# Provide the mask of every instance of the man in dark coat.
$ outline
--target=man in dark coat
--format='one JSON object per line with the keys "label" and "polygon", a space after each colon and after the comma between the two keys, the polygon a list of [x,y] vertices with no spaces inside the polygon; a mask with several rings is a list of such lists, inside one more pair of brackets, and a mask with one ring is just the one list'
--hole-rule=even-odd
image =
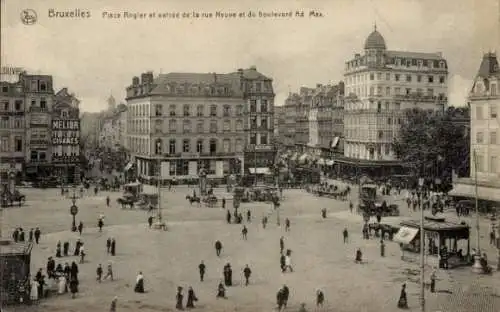
{"label": "man in dark coat", "polygon": [[225,293],[225,288],[222,282],[220,282],[218,286],[217,293],[216,299],[220,298],[226,298]]}
{"label": "man in dark coat", "polygon": [[252,272],[248,265],[249,264],[247,264],[244,269],[243,272],[245,279],[245,286],[248,286],[249,284],[249,279],[251,275]]}
{"label": "man in dark coat", "polygon": [[279,241],[280,247],[280,254],[283,254],[284,246],[284,238],[285,237],[281,236]]}
{"label": "man in dark coat", "polygon": [[70,287],[69,287],[72,294],[72,295],[73,300],[76,296],[77,291],[78,293],[78,285],[79,283],[77,279],[73,278],[72,278],[69,283]]}
{"label": "man in dark coat", "polygon": [[71,270],[71,268],[67,262],[66,261],[63,271],[67,280],[71,279],[70,278]]}
{"label": "man in dark coat", "polygon": [[200,281],[203,282],[206,268],[206,266],[202,260],[198,267],[199,269]]}
{"label": "man in dark coat", "polygon": [[220,257],[222,248],[222,244],[218,239],[215,243],[216,254],[219,258]]}
{"label": "man in dark coat", "polygon": [[107,254],[109,254],[111,249],[111,238],[109,238],[106,240],[106,244]]}
{"label": "man in dark coat", "polygon": [[34,230],[32,227],[29,232],[28,239],[28,240],[30,243],[33,242],[34,236]]}
{"label": "man in dark coat", "polygon": [[250,224],[251,220],[251,211],[249,210],[247,210],[247,215],[246,213],[247,218],[247,222],[249,222]]}
{"label": "man in dark coat", "polygon": [[71,265],[70,272],[70,279],[73,279],[78,280],[78,275],[79,271],[78,266],[74,260]]}
{"label": "man in dark coat", "polygon": [[224,273],[225,285],[228,286],[232,286],[232,271],[231,266],[228,262],[224,267],[223,271]]}
{"label": "man in dark coat", "polygon": [[104,225],[102,218],[99,218],[98,222],[99,232],[102,232],[103,225]]}
{"label": "man in dark coat", "polygon": [[110,251],[112,256],[115,256],[116,254],[116,242],[114,238],[112,238],[111,242],[111,246]]}
{"label": "man in dark coat", "polygon": [[226,216],[226,220],[229,225],[231,222],[231,214],[229,210],[227,210]]}
{"label": "man in dark coat", "polygon": [[48,278],[52,278],[54,277],[55,265],[56,267],[55,260],[51,257],[49,257],[47,262],[47,266],[46,270],[47,272]]}
{"label": "man in dark coat", "polygon": [[285,285],[284,284],[282,289],[283,301],[283,305],[286,309],[287,305],[287,300],[288,302],[290,292],[288,287]]}
{"label": "man in dark coat", "polygon": [[41,236],[41,232],[39,228],[37,226],[34,233],[34,235],[36,244],[39,244],[40,236]]}
{"label": "man in dark coat", "polygon": [[153,217],[151,216],[148,217],[148,222],[149,228],[151,228],[153,223]]}
{"label": "man in dark coat", "polygon": [[78,231],[81,237],[82,234],[83,228],[83,222],[80,221],[78,227]]}
{"label": "man in dark coat", "polygon": [[67,241],[66,240],[63,244],[63,256],[68,256],[69,252],[69,242]]}
{"label": "man in dark coat", "polygon": [[179,286],[177,287],[176,302],[176,309],[179,310],[183,310],[183,296],[182,292],[183,288]]}
{"label": "man in dark coat", "polygon": [[19,236],[19,240],[20,242],[24,242],[25,240],[25,233],[23,229],[21,227],[20,229]]}

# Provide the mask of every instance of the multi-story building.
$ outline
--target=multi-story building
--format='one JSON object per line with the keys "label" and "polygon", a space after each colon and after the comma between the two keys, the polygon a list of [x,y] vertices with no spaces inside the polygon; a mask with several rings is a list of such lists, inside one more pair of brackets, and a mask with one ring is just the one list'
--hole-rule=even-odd
{"label": "multi-story building", "polygon": [[0,170],[2,181],[7,181],[9,175],[13,175],[18,179],[22,179],[22,173],[25,163],[26,142],[25,127],[25,107],[24,86],[21,81],[11,83],[6,81],[1,81],[0,84]]}
{"label": "multi-story building", "polygon": [[[454,184],[454,189],[449,193],[453,196],[467,197],[472,198],[477,196],[480,200],[482,205],[493,207],[497,207],[500,202],[500,88],[500,71],[498,59],[495,53],[486,53],[483,58],[476,76],[468,98],[471,111],[470,130],[471,135],[470,154],[470,178],[459,179]],[[476,191],[475,185],[477,181],[478,186]]]}
{"label": "multi-story building", "polygon": [[447,62],[440,53],[424,53],[387,50],[385,40],[376,28],[365,41],[363,54],[355,54],[354,58],[346,62],[345,73],[345,85],[346,93],[344,109],[344,132],[345,138],[344,155],[347,159],[343,162],[339,161],[349,171],[363,172],[363,168],[369,168],[367,174],[374,175],[401,170],[402,164],[398,162],[392,149],[393,140],[398,134],[401,123],[404,117],[404,110],[415,107],[443,111],[447,101],[447,89],[448,69]]}
{"label": "multi-story building", "polygon": [[127,128],[128,146],[137,167],[137,174],[144,179],[151,179],[157,176],[159,163],[162,180],[196,178],[201,168],[205,169],[210,178],[220,178],[228,174],[243,173],[243,169],[249,169],[243,162],[248,161],[253,165],[268,167],[267,162],[274,159],[274,150],[271,144],[273,137],[273,108],[274,94],[272,88],[272,81],[252,68],[227,74],[173,73],[159,75],[156,79],[150,71],[132,79],[132,86],[127,87]]}
{"label": "multi-story building", "polygon": [[245,102],[244,109],[246,127],[245,162],[245,169],[252,173],[266,173],[274,162],[276,153],[276,149],[273,143],[274,139],[274,98],[275,96],[271,79],[258,72],[256,67],[253,66],[248,69],[238,69],[238,72],[231,75],[236,77],[240,84],[240,88],[243,92],[243,98]]}
{"label": "multi-story building", "polygon": [[122,104],[119,107],[119,145],[123,147],[126,150],[128,150],[127,129],[127,109],[126,105]]}
{"label": "multi-story building", "polygon": [[299,100],[296,107],[295,130],[295,144],[306,145],[310,142],[309,128],[310,130],[309,112],[311,108],[314,89],[312,88],[301,87],[299,93]]}
{"label": "multi-story building", "polygon": [[279,144],[284,144],[285,134],[286,129],[285,126],[285,107],[283,106],[275,106],[274,109],[274,134],[275,142]]}
{"label": "multi-story building", "polygon": [[51,118],[54,101],[53,78],[49,75],[28,75],[23,73],[19,77],[24,89],[25,103],[26,152],[25,154],[26,166],[25,174],[28,179],[36,179],[41,177],[53,175],[51,163]]}
{"label": "multi-story building", "polygon": [[81,147],[81,137],[79,101],[74,94],[69,93],[67,88],[64,88],[55,94],[55,102],[52,109],[51,128],[51,141],[52,157],[51,162],[54,168],[53,173],[59,177],[63,178],[65,183],[77,183],[80,179],[80,174],[82,162]]}
{"label": "multi-story building", "polygon": [[290,148],[294,147],[296,139],[296,120],[297,108],[300,102],[300,98],[298,94],[289,92],[289,95],[285,101],[285,123],[283,136],[283,141],[284,145]]}

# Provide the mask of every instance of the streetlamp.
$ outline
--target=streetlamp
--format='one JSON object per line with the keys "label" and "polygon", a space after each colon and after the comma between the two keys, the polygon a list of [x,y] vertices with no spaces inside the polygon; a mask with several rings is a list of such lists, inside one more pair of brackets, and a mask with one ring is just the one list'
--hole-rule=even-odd
{"label": "streetlamp", "polygon": [[[425,248],[424,243],[425,245],[424,230],[424,210],[421,206],[420,225],[420,302],[421,312],[425,312],[425,275],[424,271],[425,267]],[[419,178],[418,183],[421,190],[423,189],[424,182],[424,178]]]}
{"label": "streetlamp", "polygon": [[76,206],[76,201],[78,198],[76,195],[76,187],[74,187],[72,196],[70,198],[72,201],[72,205],[70,208],[70,213],[72,216],[72,224],[71,229],[74,233],[75,232],[77,231],[76,220],[76,216],[78,213],[78,206]]}
{"label": "streetlamp", "polygon": [[483,273],[483,269],[480,261],[481,257],[480,244],[480,225],[479,214],[478,191],[477,168],[477,157],[476,152],[474,149],[473,156],[474,167],[475,189],[475,200],[476,222],[476,230],[477,240],[476,242],[477,246],[477,250],[476,254],[474,258],[474,263],[472,267],[472,271],[475,273]]}

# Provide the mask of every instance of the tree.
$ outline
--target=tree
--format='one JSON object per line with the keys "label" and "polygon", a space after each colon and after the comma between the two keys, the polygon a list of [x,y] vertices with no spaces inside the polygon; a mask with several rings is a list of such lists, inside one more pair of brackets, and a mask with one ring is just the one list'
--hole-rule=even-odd
{"label": "tree", "polygon": [[469,142],[468,113],[467,108],[449,109],[442,113],[438,113],[431,110],[423,110],[418,108],[405,111],[405,121],[401,126],[399,137],[393,142],[393,149],[398,158],[412,165],[415,174],[419,176],[447,178],[451,177],[452,170],[463,172],[468,170],[470,140]]}

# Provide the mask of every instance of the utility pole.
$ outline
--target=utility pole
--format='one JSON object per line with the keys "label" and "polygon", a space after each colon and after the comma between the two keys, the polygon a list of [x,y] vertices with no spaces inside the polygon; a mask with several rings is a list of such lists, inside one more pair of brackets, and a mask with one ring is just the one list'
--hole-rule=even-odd
{"label": "utility pole", "polygon": [[476,244],[477,251],[475,257],[473,266],[472,271],[476,273],[483,273],[483,269],[480,261],[481,257],[480,242],[480,220],[479,211],[478,190],[477,167],[477,155],[474,149],[473,154],[474,173],[475,187],[475,200],[476,222],[476,233],[477,237]]}
{"label": "utility pole", "polygon": [[[425,252],[424,217],[424,210],[422,205],[420,208],[421,215],[420,216],[420,304],[421,312],[425,312],[425,271],[424,273],[425,267]],[[424,179],[420,177],[419,181],[419,185],[421,189],[421,193],[423,191]]]}

